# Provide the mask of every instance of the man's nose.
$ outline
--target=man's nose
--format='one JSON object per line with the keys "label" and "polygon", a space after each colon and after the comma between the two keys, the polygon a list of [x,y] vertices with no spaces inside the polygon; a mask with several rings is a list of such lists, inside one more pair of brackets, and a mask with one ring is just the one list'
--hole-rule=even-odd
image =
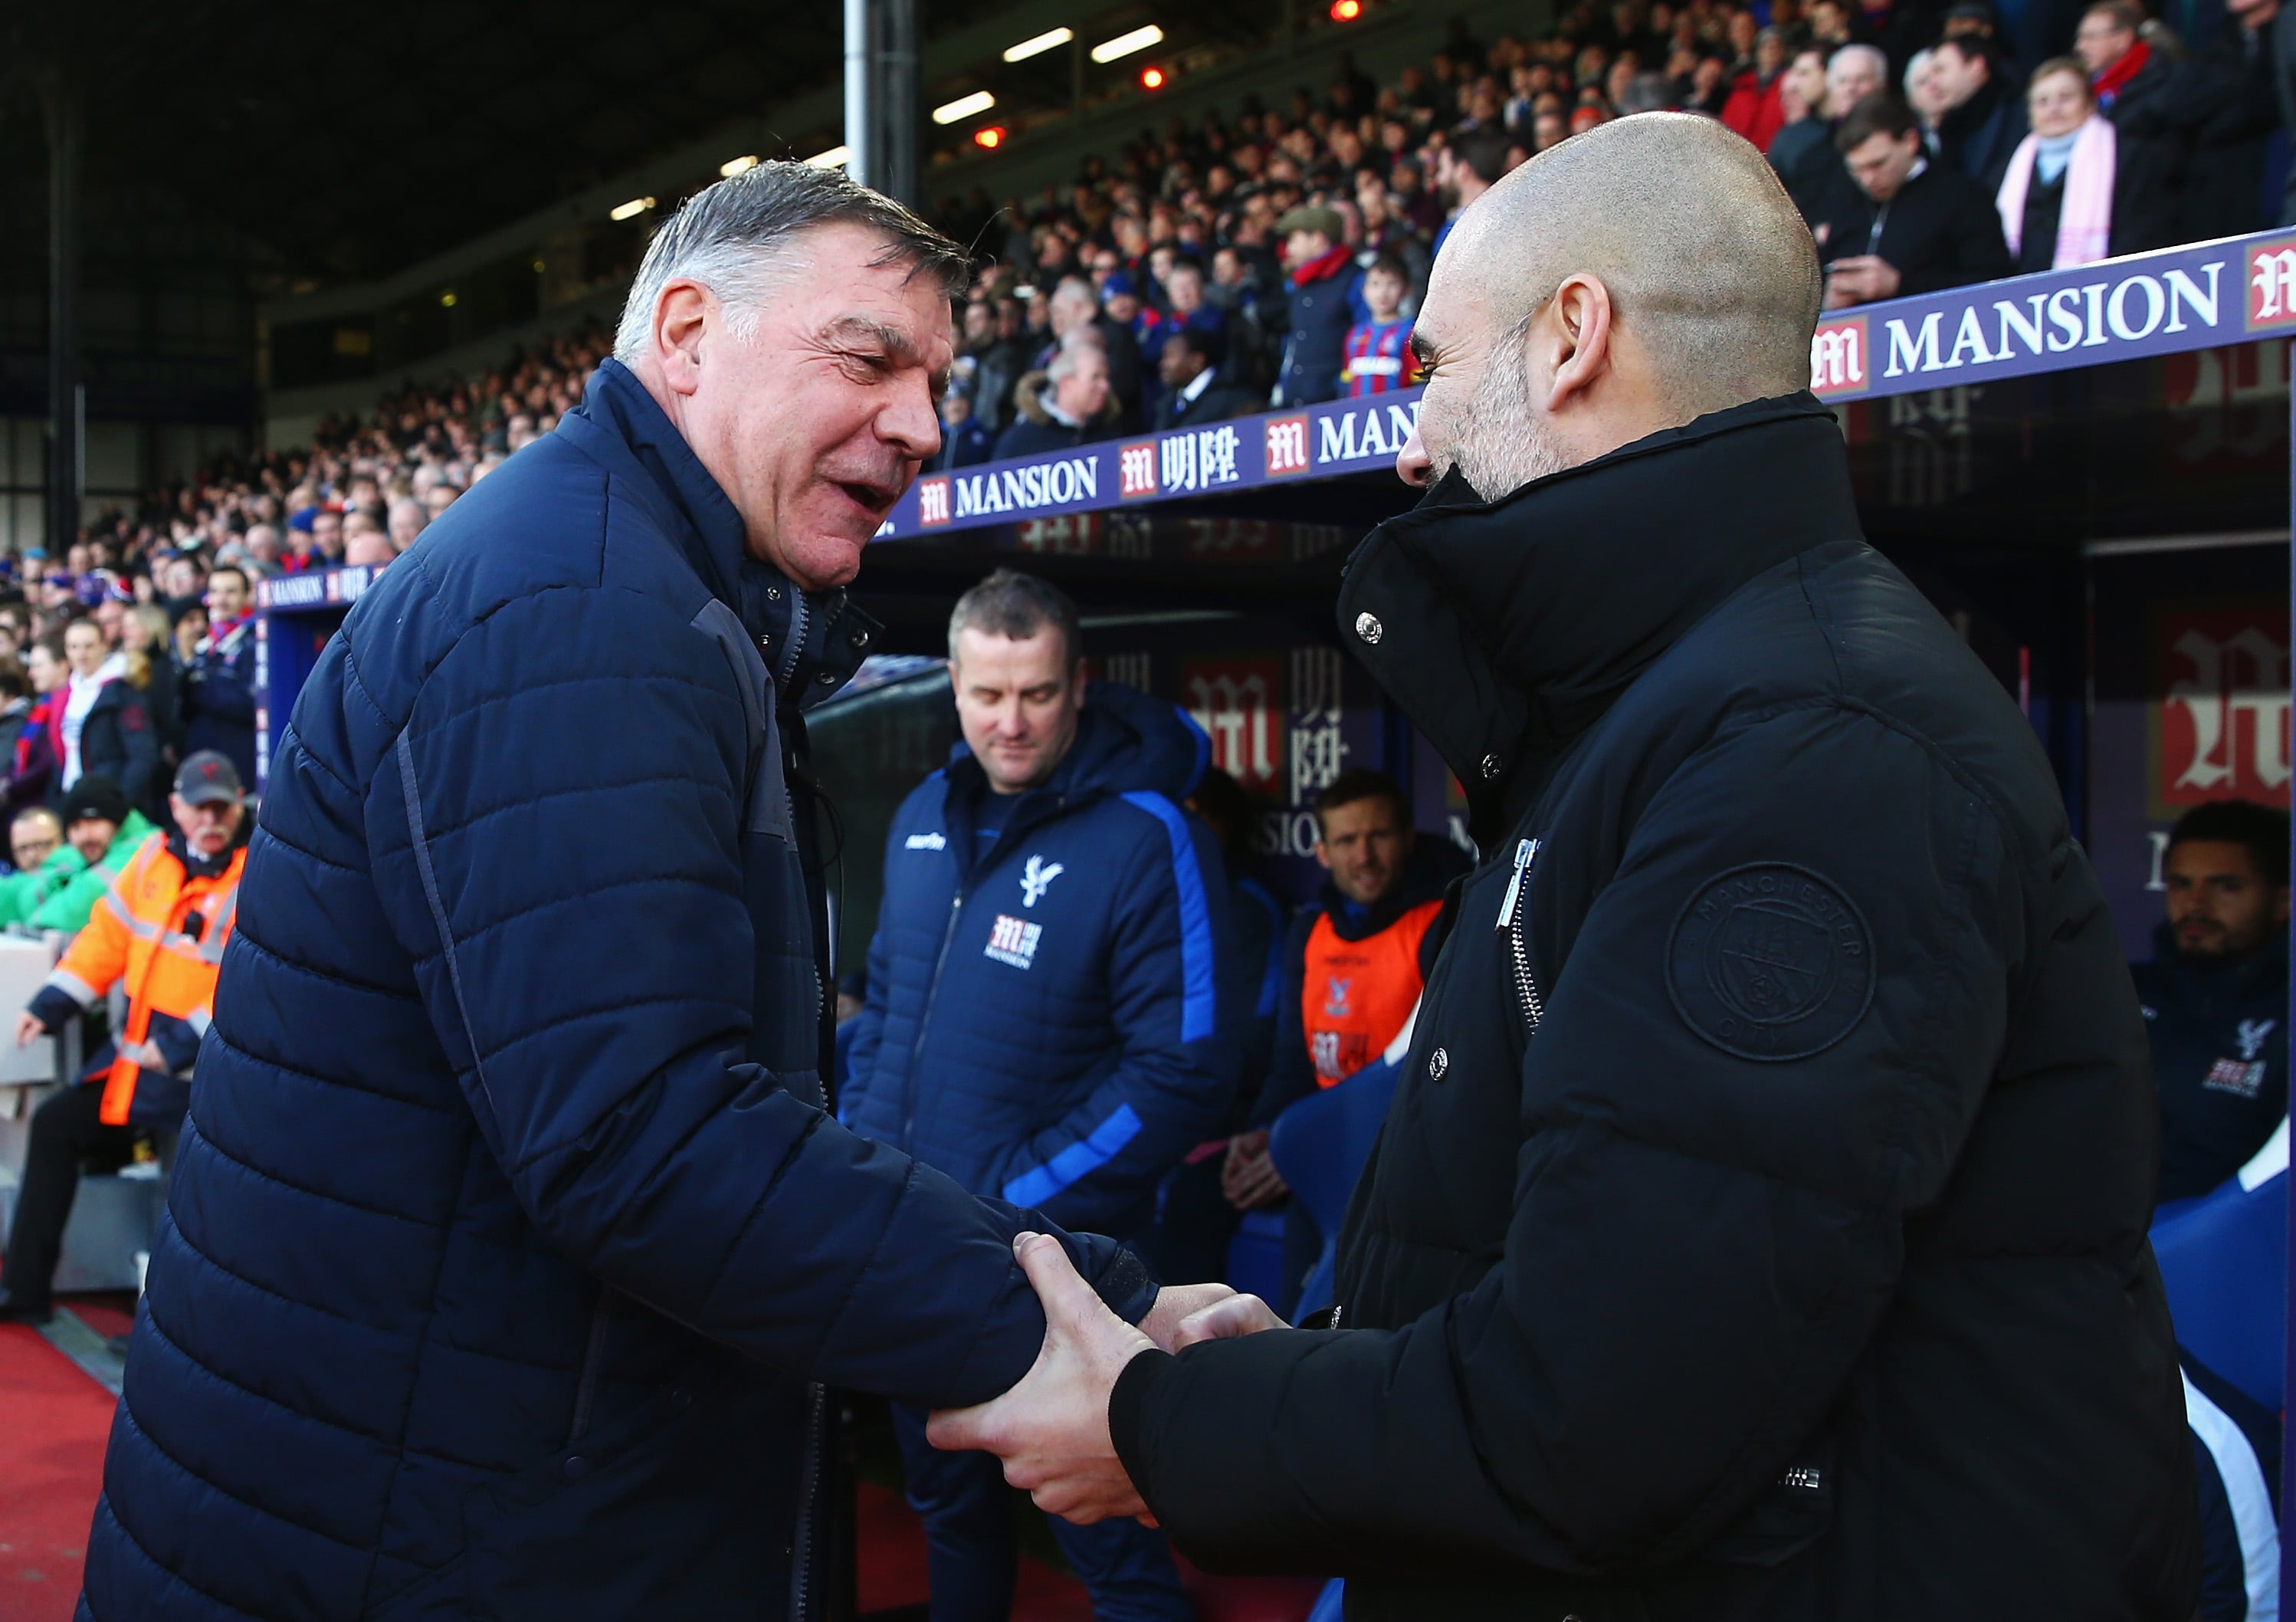
{"label": "man's nose", "polygon": [[894,383],[894,397],[879,414],[876,429],[881,438],[897,449],[906,458],[921,463],[931,459],[940,449],[942,439],[939,418],[930,391],[921,378],[904,378]]}
{"label": "man's nose", "polygon": [[1396,465],[1398,477],[1406,484],[1416,489],[1424,489],[1431,482],[1431,459],[1423,443],[1419,428],[1415,424],[1403,449],[1398,454]]}

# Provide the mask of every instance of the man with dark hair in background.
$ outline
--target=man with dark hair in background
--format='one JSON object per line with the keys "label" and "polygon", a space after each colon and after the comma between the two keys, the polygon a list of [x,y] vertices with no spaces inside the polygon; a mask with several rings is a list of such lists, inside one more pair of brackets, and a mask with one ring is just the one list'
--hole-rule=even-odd
{"label": "man with dark hair in background", "polygon": [[2161,1116],[2161,1202],[2206,1194],[2236,1172],[2269,1138],[2287,1112],[2290,878],[2288,817],[2284,812],[2236,799],[2203,804],[2186,812],[2173,827],[2162,863],[2167,917],[2156,929],[2154,959],[2133,967],[2151,1046]]}
{"label": "man with dark hair in background", "polygon": [[1990,194],[1997,192],[2012,155],[2029,129],[2023,95],[1979,37],[1952,36],[1935,45],[1931,71],[1940,88],[1946,111],[1938,128],[1945,161],[1954,164]]}
{"label": "man with dark hair in background", "polygon": [[[1114,682],[1086,682],[1074,604],[1033,575],[999,569],[959,598],[949,622],[950,676],[964,749],[909,795],[893,819],[884,854],[884,892],[838,1113],[857,1133],[912,1155],[974,1192],[1037,1208],[1061,1223],[1144,1242],[1152,1236],[1159,1184],[1226,1119],[1236,1077],[1236,981],[1221,982],[1233,951],[1222,862],[1210,832],[1181,808],[1201,773],[1203,735],[1173,706]],[[1013,1603],[1018,1559],[1010,1496],[993,1459],[938,1453],[925,1442],[923,1408],[897,1404],[892,1412],[910,1499],[929,1531],[933,1622],[1002,1622]],[[1086,1527],[1055,1520],[1053,1534],[1103,1618],[1193,1619],[1162,1536],[1124,1519]]]}
{"label": "man with dark hair in background", "polygon": [[1822,251],[1827,260],[1824,308],[1833,309],[2005,277],[2013,272],[1992,193],[1949,164],[1928,161],[1917,119],[1906,104],[1883,92],[1859,103],[1835,134],[1835,144],[1865,201],[1864,208],[1831,223]]}
{"label": "man with dark hair in background", "polygon": [[1231,383],[1218,360],[1218,341],[1213,334],[1195,328],[1180,328],[1164,339],[1159,358],[1159,377],[1163,386],[1151,425],[1160,431],[1221,421],[1259,410],[1265,401],[1259,394]]}
{"label": "man with dark hair in background", "polygon": [[1454,208],[1436,234],[1431,257],[1439,256],[1459,216],[1507,172],[1510,141],[1503,129],[1475,129],[1462,134],[1443,147],[1439,155],[1438,182],[1440,188],[1454,199]]}
{"label": "man with dark hair in background", "polygon": [[[1343,772],[1316,795],[1315,858],[1327,874],[1316,900],[1293,918],[1283,949],[1284,982],[1277,1000],[1275,1045],[1268,1080],[1250,1116],[1250,1128],[1232,1140],[1224,1177],[1224,1190],[1239,1209],[1256,1209],[1280,1202],[1289,1193],[1267,1151],[1271,1126],[1284,1108],[1375,1062],[1411,1018],[1425,979],[1421,947],[1439,909],[1446,885],[1470,865],[1448,842],[1419,840],[1400,787],[1383,772],[1358,768]],[[1286,1216],[1285,1290],[1295,1291],[1324,1238],[1296,1202]]]}

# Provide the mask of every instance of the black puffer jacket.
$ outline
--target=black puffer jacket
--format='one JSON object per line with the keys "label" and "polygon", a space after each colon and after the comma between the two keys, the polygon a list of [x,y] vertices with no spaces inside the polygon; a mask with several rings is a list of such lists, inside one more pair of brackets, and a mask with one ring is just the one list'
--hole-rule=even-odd
{"label": "black puffer jacket", "polygon": [[1484,506],[1456,480],[1365,541],[1340,598],[1357,650],[1468,784],[1486,860],[1453,904],[1395,1100],[1341,1243],[1339,1332],[1275,1333],[1135,1360],[1111,1404],[1115,1443],[1176,1544],[1203,1566],[1345,1573],[1350,1618],[2087,1622],[2190,1618],[2197,1592],[2194,1493],[2169,1319],[2146,1239],[2156,1132],[2141,1021],[2103,901],[2037,741],[2003,691],[1906,580],[1861,541],[1837,427],[1806,394],[1718,413]]}

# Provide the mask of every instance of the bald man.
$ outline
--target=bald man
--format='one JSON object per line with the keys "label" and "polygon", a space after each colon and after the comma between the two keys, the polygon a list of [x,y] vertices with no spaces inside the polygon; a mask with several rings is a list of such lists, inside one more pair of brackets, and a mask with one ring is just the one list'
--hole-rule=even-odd
{"label": "bald man", "polygon": [[1047,1309],[1047,1343],[1029,1376],[998,1402],[936,1420],[944,1445],[988,1446],[1046,1508],[1073,1518],[1148,1512],[1207,1568],[1342,1574],[1349,1618],[1568,1622],[2010,1622],[2190,1618],[2198,1597],[2195,1491],[2169,1317],[2147,1242],[2154,1130],[2142,1023],[2094,874],[2068,827],[2048,762],[2006,694],[1911,584],[1862,541],[1838,427],[1805,389],[1821,282],[1809,236],[1755,149],[1707,120],[1655,113],[1603,126],[1529,161],[1467,211],[1435,272],[1414,334],[1430,381],[1399,473],[1427,497],[1372,533],[1351,560],[1339,601],[1340,633],[1466,784],[1483,861],[1451,904],[1390,1116],[1348,1219],[1330,1327],[1291,1331],[1242,1297],[1183,1323],[1170,1355],[1104,1311],[1047,1239],[1018,1243]]}

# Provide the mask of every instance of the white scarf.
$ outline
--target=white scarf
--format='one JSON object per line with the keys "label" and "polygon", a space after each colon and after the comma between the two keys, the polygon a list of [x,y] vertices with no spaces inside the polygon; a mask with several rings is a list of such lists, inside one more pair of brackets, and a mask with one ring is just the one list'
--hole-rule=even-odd
{"label": "white scarf", "polygon": [[82,774],[81,741],[86,720],[103,687],[112,680],[126,678],[127,663],[124,652],[114,652],[93,675],[85,677],[75,671],[69,678],[69,694],[62,721],[65,756],[61,787],[68,791]]}

